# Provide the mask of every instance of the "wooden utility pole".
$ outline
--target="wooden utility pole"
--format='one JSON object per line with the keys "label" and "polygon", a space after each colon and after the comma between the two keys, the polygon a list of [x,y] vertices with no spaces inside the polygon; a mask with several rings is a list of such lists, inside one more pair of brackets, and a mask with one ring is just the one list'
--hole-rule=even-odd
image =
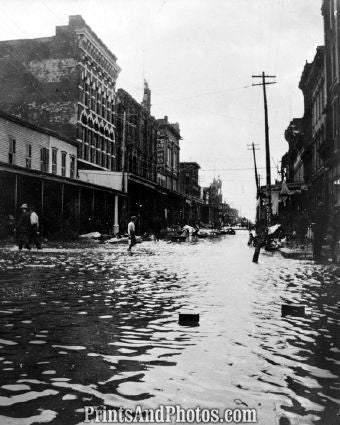
{"label": "wooden utility pole", "polygon": [[266,85],[277,83],[273,81],[266,81],[266,78],[276,78],[276,76],[270,75],[265,75],[265,72],[262,72],[262,75],[252,75],[252,78],[261,78],[263,82],[259,83],[253,83],[252,86],[262,86],[263,88],[264,107],[265,127],[265,141],[266,163],[266,193],[267,197],[266,214],[266,229],[259,234],[252,262],[257,263],[260,252],[261,245],[265,242],[268,231],[271,221],[272,208],[271,195],[271,181],[270,158],[269,131],[268,120],[268,112],[266,90]]}
{"label": "wooden utility pole", "polygon": [[268,116],[268,112],[266,90],[266,85],[277,83],[273,81],[266,81],[266,78],[276,78],[276,76],[270,75],[266,75],[263,71],[261,75],[252,75],[252,78],[261,78],[263,82],[254,84],[251,86],[262,86],[263,88],[264,105],[265,125],[265,137],[266,159],[266,190],[268,198],[267,209],[267,227],[271,226],[270,225],[271,219],[271,180],[270,157],[269,135]]}
{"label": "wooden utility pole", "polygon": [[259,149],[254,143],[253,141],[251,145],[247,145],[248,147],[251,146],[248,150],[252,150],[253,154],[254,168],[255,176],[255,180],[257,192],[257,199],[259,196],[260,187],[259,184],[259,180],[257,170],[256,158],[255,151]]}
{"label": "wooden utility pole", "polygon": [[126,112],[124,109],[123,118],[123,124],[122,135],[121,152],[122,156],[121,158],[122,178],[122,190],[124,193],[125,187],[125,154],[126,148],[125,144],[126,132]]}

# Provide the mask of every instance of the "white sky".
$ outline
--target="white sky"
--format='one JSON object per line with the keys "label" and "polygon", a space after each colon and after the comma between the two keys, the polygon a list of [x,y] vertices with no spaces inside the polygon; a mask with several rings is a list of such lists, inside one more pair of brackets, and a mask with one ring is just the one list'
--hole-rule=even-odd
{"label": "white sky", "polygon": [[[116,56],[122,69],[117,86],[125,89],[138,100],[142,100],[143,78],[146,78],[152,91],[152,114],[158,119],[167,114],[171,122],[179,122],[183,139],[181,143],[181,161],[196,161],[201,165],[200,184],[207,187],[215,175],[222,178],[224,200],[253,220],[255,207],[255,187],[252,156],[246,145],[253,141],[259,145],[258,162],[261,183],[265,183],[265,167],[263,98],[261,87],[248,87],[252,82],[251,75],[264,72],[277,76],[275,85],[267,86],[272,164],[272,182],[277,175],[275,166],[288,147],[283,134],[291,119],[303,115],[303,98],[298,86],[304,63],[313,59],[317,45],[323,44],[323,25],[321,11],[321,0],[29,0],[0,0],[0,40],[54,35],[56,25],[68,24],[68,15],[80,14]],[[231,170],[236,168],[249,168],[249,170]]]}

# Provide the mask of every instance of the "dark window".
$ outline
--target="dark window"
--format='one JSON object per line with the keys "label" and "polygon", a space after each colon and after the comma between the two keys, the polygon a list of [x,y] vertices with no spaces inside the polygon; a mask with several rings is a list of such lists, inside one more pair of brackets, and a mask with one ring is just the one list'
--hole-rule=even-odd
{"label": "dark window", "polygon": [[66,175],[66,152],[61,152],[61,175],[65,177]]}
{"label": "dark window", "polygon": [[57,174],[57,150],[56,148],[52,148],[52,174]]}
{"label": "dark window", "polygon": [[16,139],[10,137],[9,144],[9,154],[8,159],[10,164],[15,164],[16,162]]}
{"label": "dark window", "polygon": [[43,147],[40,150],[40,168],[42,172],[48,172],[49,164],[49,152],[47,148]]}
{"label": "dark window", "polygon": [[32,166],[32,145],[28,143],[26,145],[26,166],[27,168],[31,168]]}
{"label": "dark window", "polygon": [[70,156],[70,178],[75,178],[75,158],[74,156]]}

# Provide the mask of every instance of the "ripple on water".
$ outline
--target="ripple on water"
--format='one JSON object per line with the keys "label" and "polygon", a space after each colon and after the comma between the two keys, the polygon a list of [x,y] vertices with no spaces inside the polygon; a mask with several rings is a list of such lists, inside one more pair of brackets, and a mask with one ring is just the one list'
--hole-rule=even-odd
{"label": "ripple on water", "polygon": [[[246,247],[246,240],[238,237],[211,241],[202,241],[196,246],[159,243],[136,248],[137,256],[125,256],[126,247],[103,247],[69,252],[65,249],[51,252],[45,263],[59,265],[50,269],[42,267],[34,270],[34,280],[15,268],[9,272],[17,276],[0,286],[6,302],[0,301],[0,325],[3,330],[1,345],[2,367],[14,362],[16,370],[1,373],[5,387],[1,389],[7,401],[25,391],[23,403],[38,408],[49,403],[72,416],[75,411],[82,411],[84,403],[129,406],[141,401],[151,407],[180,401],[190,407],[199,403],[203,406],[257,406],[261,423],[277,423],[282,415],[296,422],[311,424],[315,419],[324,424],[328,414],[338,408],[339,383],[335,332],[338,316],[337,288],[332,284],[332,275],[322,266],[284,259],[279,254],[261,255],[261,261],[255,266],[251,261],[253,250]],[[303,318],[281,318],[281,304],[288,301],[306,303],[311,314]],[[177,323],[178,311],[189,308],[201,314],[200,328],[180,328]],[[29,360],[18,367],[23,355],[22,348],[34,358],[35,369]],[[49,370],[41,371],[42,359],[49,359]],[[41,392],[41,386],[47,390],[54,387],[61,395]],[[28,386],[16,392],[7,386],[20,384]],[[14,305],[25,306],[24,315],[18,315]],[[50,343],[43,346],[36,342],[48,337]],[[29,255],[19,260],[23,265],[29,261]],[[65,404],[54,403],[54,395]]]}

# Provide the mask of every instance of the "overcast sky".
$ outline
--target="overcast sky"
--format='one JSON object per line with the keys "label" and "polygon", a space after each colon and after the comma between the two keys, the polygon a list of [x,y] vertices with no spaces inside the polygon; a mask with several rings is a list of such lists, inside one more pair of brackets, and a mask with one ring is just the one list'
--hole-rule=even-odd
{"label": "overcast sky", "polygon": [[261,87],[249,87],[252,82],[251,75],[265,72],[276,77],[277,84],[268,86],[268,99],[273,181],[277,177],[276,165],[288,147],[283,134],[291,119],[303,115],[303,100],[298,84],[306,60],[312,61],[317,46],[323,44],[323,25],[321,11],[321,0],[66,0],[0,0],[0,39],[30,38],[54,35],[56,25],[68,24],[68,15],[80,14],[116,56],[122,69],[117,86],[122,87],[141,102],[143,91],[143,78],[147,80],[152,91],[152,113],[157,119],[167,115],[171,122],[179,122],[183,139],[181,143],[181,161],[196,161],[201,165],[200,184],[207,187],[214,176],[222,178],[224,200],[253,220],[255,208],[255,185],[251,152],[247,150],[247,145],[253,141],[259,145],[258,158],[262,183],[265,183],[265,167],[263,98]]}

